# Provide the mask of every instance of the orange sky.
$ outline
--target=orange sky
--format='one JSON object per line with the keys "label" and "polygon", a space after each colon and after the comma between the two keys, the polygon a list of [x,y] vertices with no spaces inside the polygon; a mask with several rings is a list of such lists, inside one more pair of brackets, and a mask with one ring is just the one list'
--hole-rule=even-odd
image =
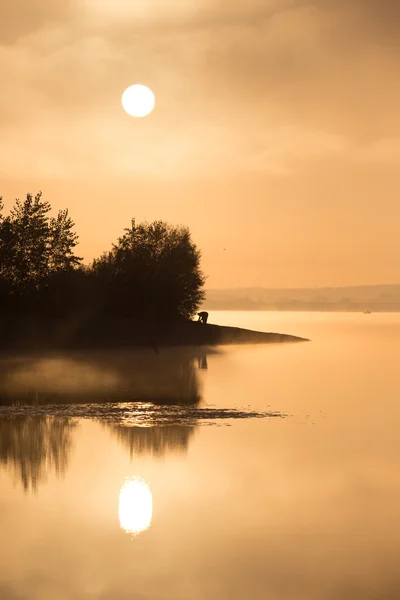
{"label": "orange sky", "polygon": [[[0,0],[0,69],[3,77],[0,98],[0,191],[8,209],[15,197],[41,189],[55,209],[68,207],[80,233],[80,252],[87,261],[109,248],[134,216],[139,220],[161,219],[188,225],[203,253],[203,267],[208,276],[207,287],[263,286],[268,287],[342,285],[399,282],[400,162],[400,39],[398,35],[400,4],[397,0],[135,0]],[[137,82],[151,86],[156,96],[156,109],[150,117],[137,120],[123,113],[120,96],[125,88]]]}

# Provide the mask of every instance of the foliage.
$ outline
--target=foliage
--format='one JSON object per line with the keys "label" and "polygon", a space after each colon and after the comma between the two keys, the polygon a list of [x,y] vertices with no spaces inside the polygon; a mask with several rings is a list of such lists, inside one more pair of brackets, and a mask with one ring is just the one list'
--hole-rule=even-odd
{"label": "foliage", "polygon": [[[48,214],[51,209],[50,204],[42,199],[42,195],[40,191],[35,197],[28,193],[24,201],[17,199],[9,216],[0,218],[0,276],[3,282],[3,287],[7,286],[10,293],[17,298],[30,296],[35,292],[39,292],[49,281],[54,274],[71,270],[79,266],[81,259],[73,254],[78,238],[77,234],[73,232],[74,223],[68,215],[68,210],[60,210],[56,218],[49,218]],[[4,208],[1,200],[0,209]]]}
{"label": "foliage", "polygon": [[189,317],[194,314],[204,297],[204,293],[201,288],[204,284],[204,277],[200,268],[201,254],[192,241],[189,230],[184,227],[174,227],[162,221],[138,224],[133,219],[131,225],[110,252],[106,253],[93,263],[92,268],[104,296],[106,311],[126,316],[139,315],[145,317],[157,317],[164,318]]}
{"label": "foliage", "polygon": [[66,210],[59,211],[56,217],[50,217],[51,206],[39,193],[33,196],[29,193],[24,201],[17,200],[9,215],[3,216],[3,202],[0,197],[0,308],[10,311],[57,316],[84,314],[102,314],[157,319],[189,318],[195,314],[204,297],[203,286],[205,281],[200,266],[201,253],[192,241],[189,230],[184,227],[170,225],[162,221],[138,224],[134,220],[110,251],[105,253],[88,267],[81,265],[82,259],[74,254],[78,241],[78,236],[74,231],[74,223]]}

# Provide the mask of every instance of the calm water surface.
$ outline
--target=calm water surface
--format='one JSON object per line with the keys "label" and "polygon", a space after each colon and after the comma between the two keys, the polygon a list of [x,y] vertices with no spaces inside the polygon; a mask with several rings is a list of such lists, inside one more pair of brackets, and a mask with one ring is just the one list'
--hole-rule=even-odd
{"label": "calm water surface", "polygon": [[[0,600],[200,600],[207,599],[336,600],[400,599],[398,559],[400,548],[400,314],[257,313],[210,313],[210,321],[309,337],[310,343],[226,348],[211,352],[192,350],[177,354],[140,357],[115,353],[29,359],[18,357],[0,363],[1,414],[0,419]],[[103,419],[97,402],[105,402]],[[137,406],[131,402],[139,395],[143,402]]]}

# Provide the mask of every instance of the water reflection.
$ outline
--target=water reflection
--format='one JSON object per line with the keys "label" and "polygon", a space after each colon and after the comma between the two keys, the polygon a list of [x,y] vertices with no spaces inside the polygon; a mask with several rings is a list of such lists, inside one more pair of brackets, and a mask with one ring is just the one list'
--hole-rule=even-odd
{"label": "water reflection", "polygon": [[150,527],[152,518],[152,511],[153,505],[152,494],[148,485],[145,481],[137,477],[133,477],[126,480],[121,488],[119,498],[119,519],[121,528],[131,535],[137,535]]}
{"label": "water reflection", "polygon": [[171,349],[164,349],[157,354],[150,350],[118,351],[92,351],[42,357],[32,357],[4,358],[0,360],[0,404],[54,404],[133,401],[137,400],[166,403],[178,403],[197,404],[201,398],[201,391],[198,370],[207,368],[206,350],[186,349]]}
{"label": "water reflection", "polygon": [[207,354],[200,354],[202,355],[198,356],[198,368],[207,370],[208,368],[207,358]]}
{"label": "water reflection", "polygon": [[64,476],[67,470],[69,457],[72,446],[72,432],[76,424],[72,419],[43,416],[27,417],[9,417],[5,416],[0,419],[0,461],[9,470],[13,472],[15,479],[20,481],[25,491],[37,491],[39,484],[45,482],[48,476],[52,472],[59,476]]}
{"label": "water reflection", "polygon": [[[207,364],[205,350],[189,349],[165,349],[156,354],[150,350],[112,352],[94,351],[63,355],[18,357],[0,360],[0,403],[3,407],[0,423],[0,460],[22,483],[25,490],[36,490],[51,472],[64,476],[68,465],[68,456],[72,445],[71,434],[76,417],[88,416],[102,421],[130,453],[131,458],[136,454],[164,455],[166,451],[186,451],[196,425],[180,421],[186,416],[174,413],[175,422],[169,426],[140,427],[136,425],[152,425],[155,418],[170,419],[169,411],[174,406],[197,406],[201,398],[201,382],[197,370]],[[114,412],[120,412],[129,422],[130,427],[118,425]],[[123,403],[134,401],[133,407],[125,408]],[[153,411],[159,405],[160,415],[153,415]],[[164,403],[170,407],[163,410]]]}
{"label": "water reflection", "polygon": [[172,426],[131,427],[116,425],[107,425],[110,429],[111,433],[115,436],[121,444],[129,450],[131,459],[136,455],[150,454],[156,456],[163,456],[167,452],[186,452],[188,448],[189,442],[195,430],[195,426],[171,425]]}

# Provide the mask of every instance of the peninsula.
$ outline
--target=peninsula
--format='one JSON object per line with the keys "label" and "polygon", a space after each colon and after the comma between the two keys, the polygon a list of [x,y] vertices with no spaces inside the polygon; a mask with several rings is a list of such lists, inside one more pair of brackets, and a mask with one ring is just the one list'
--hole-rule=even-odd
{"label": "peninsula", "polygon": [[286,334],[255,331],[234,327],[204,324],[189,320],[183,320],[162,322],[142,320],[138,321],[131,318],[115,318],[107,320],[91,319],[79,320],[59,318],[30,320],[22,318],[17,320],[0,321],[1,350],[4,354],[10,351],[61,350],[91,348],[134,348],[151,346],[156,350],[161,347],[176,346],[211,346],[241,344],[259,344],[310,341],[306,339]]}
{"label": "peninsula", "polygon": [[[3,353],[22,350],[42,351],[66,349],[136,347],[185,346],[268,343],[303,341],[295,336],[214,325],[207,322],[208,312],[197,312],[205,300],[204,286],[206,279],[201,267],[201,252],[192,239],[189,228],[160,221],[137,223],[134,218],[111,248],[86,266],[75,252],[79,236],[74,230],[75,225],[67,210],[60,210],[56,216],[50,218],[51,205],[38,193],[34,196],[28,193],[24,201],[17,200],[7,216],[3,212],[3,203],[0,197],[0,348]],[[196,314],[201,321],[192,321]]]}

